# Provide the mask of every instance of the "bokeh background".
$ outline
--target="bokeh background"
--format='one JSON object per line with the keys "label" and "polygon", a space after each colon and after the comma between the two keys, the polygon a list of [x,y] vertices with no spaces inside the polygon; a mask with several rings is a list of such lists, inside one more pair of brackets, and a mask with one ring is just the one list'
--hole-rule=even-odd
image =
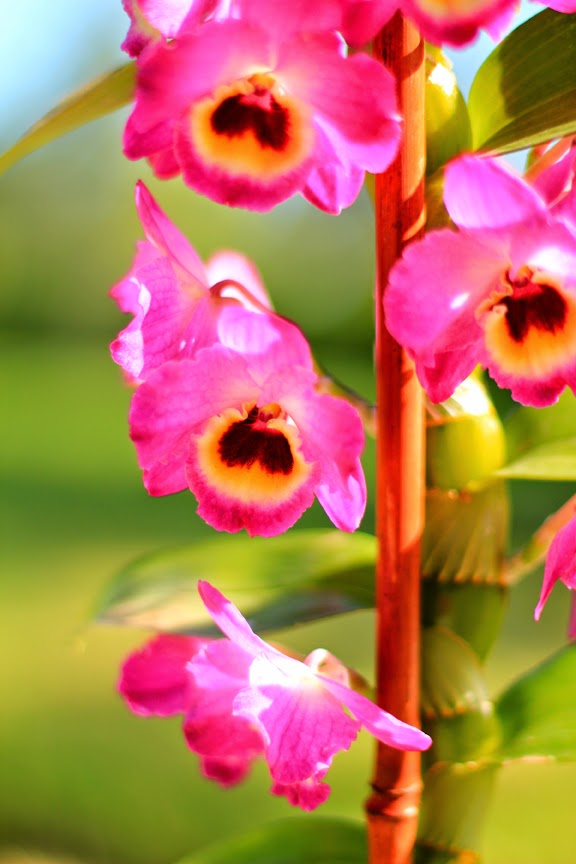
{"label": "bokeh background", "polygon": [[[166,864],[212,840],[294,814],[285,801],[268,795],[269,777],[261,765],[243,787],[225,792],[200,778],[195,759],[185,748],[177,720],[142,720],[130,715],[114,692],[119,662],[145,635],[93,625],[90,612],[114,573],[136,555],[208,535],[189,493],[156,500],[145,494],[127,432],[129,394],[108,354],[108,344],[124,321],[106,292],[128,270],[139,230],[132,199],[135,181],[141,176],[204,257],[221,247],[240,249],[258,263],[278,310],[302,324],[318,357],[334,374],[369,397],[374,393],[371,368],[373,260],[371,204],[365,196],[336,220],[295,199],[267,215],[231,211],[201,199],[177,181],[157,183],[145,164],[128,163],[120,153],[120,136],[127,112],[120,112],[49,146],[15,167],[0,181],[0,359],[2,422],[0,461],[0,863],[55,861],[101,864]],[[119,0],[79,3],[74,0],[22,0],[17,4],[1,3],[0,50],[0,149],[4,149],[36,119],[76,87],[125,60],[119,49],[127,25]],[[573,766],[525,764],[507,769],[501,777],[485,837],[485,864],[573,864],[573,804],[576,770]],[[568,595],[558,588],[539,626],[531,618],[541,579],[537,573],[513,592],[505,627],[488,667],[493,691],[564,642]],[[369,677],[372,671],[373,615],[363,613],[278,636],[304,652],[323,644]],[[316,817],[339,814],[361,819],[371,762],[371,741],[361,737],[351,753],[337,758],[331,772],[332,798]],[[566,485],[516,483],[511,489],[516,506],[511,541],[513,547],[574,490]],[[456,67],[465,90],[490,42],[482,38],[473,50],[456,56]],[[328,526],[328,519],[316,505],[301,521],[302,527]],[[373,496],[363,527],[373,529]],[[371,444],[365,457],[369,477],[374,464]]]}

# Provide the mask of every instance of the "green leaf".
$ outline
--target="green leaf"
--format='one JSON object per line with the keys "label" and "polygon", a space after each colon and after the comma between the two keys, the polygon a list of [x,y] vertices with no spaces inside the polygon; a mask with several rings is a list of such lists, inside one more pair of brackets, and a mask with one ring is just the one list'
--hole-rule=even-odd
{"label": "green leaf", "polygon": [[576,438],[569,438],[539,446],[530,451],[512,463],[502,468],[497,472],[499,476],[512,479],[550,480],[557,481],[576,480]]}
{"label": "green leaf", "polygon": [[212,633],[216,630],[198,595],[197,579],[209,580],[236,604],[258,632],[277,629],[363,608],[371,608],[374,603],[374,566],[376,555],[375,537],[359,532],[349,534],[334,530],[293,531],[275,538],[251,538],[241,535],[198,541],[193,545],[157,553],[135,561],[120,572],[110,587],[97,614],[102,622],[174,632]]}
{"label": "green leaf", "polygon": [[180,860],[177,864],[357,864],[368,860],[368,854],[365,829],[362,824],[334,819],[313,818],[308,816],[294,818],[269,825],[237,838],[223,840]]}
{"label": "green leaf", "polygon": [[502,730],[501,759],[518,759],[526,757],[540,757],[561,760],[576,760],[576,643],[571,643],[510,686],[499,699],[496,706]]}
{"label": "green leaf", "polygon": [[424,630],[422,637],[421,675],[422,679],[421,704],[426,730],[433,740],[433,745],[426,757],[429,762],[463,762],[488,756],[493,752],[498,732],[479,659],[467,643],[445,628],[434,627]]}
{"label": "green leaf", "polygon": [[474,149],[492,153],[503,153],[528,147],[576,132],[576,15],[568,15],[549,10],[545,10],[514,30],[494,50],[479,69],[471,88],[468,105],[471,124]]}
{"label": "green leaf", "polygon": [[542,408],[537,408],[526,406],[520,406],[505,420],[505,431],[508,445],[509,459],[515,458],[539,445],[572,437],[576,428],[576,400],[572,392],[566,388],[555,404]]}
{"label": "green leaf", "polygon": [[26,132],[16,144],[0,156],[0,175],[21,159],[50,142],[92,121],[108,114],[129,103],[134,97],[136,69],[135,63],[131,62],[97,79],[90,84],[73,94],[48,113]]}
{"label": "green leaf", "polygon": [[497,480],[474,492],[461,492],[432,489],[427,492],[426,503],[426,520],[422,548],[422,573],[424,578],[444,583],[501,584],[501,572],[508,522],[508,505],[504,483]]}

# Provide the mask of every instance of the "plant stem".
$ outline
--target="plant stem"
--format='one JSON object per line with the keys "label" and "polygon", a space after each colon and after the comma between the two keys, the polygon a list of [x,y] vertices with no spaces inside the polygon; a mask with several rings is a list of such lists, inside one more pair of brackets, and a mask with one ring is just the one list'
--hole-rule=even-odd
{"label": "plant stem", "polygon": [[[411,361],[386,330],[382,302],[389,272],[407,242],[422,232],[424,220],[425,133],[424,112],[425,58],[424,44],[415,28],[397,13],[375,41],[374,51],[396,77],[400,109],[404,118],[403,143],[398,157],[386,173],[376,177],[377,288],[376,293],[376,364],[378,411],[377,466],[377,530],[379,549],[376,578],[377,616],[377,696],[379,705],[406,722],[419,726],[419,548],[424,516],[424,400]],[[370,864],[409,864],[417,828],[421,786],[419,753],[398,751],[379,743],[371,796],[367,802]]]}

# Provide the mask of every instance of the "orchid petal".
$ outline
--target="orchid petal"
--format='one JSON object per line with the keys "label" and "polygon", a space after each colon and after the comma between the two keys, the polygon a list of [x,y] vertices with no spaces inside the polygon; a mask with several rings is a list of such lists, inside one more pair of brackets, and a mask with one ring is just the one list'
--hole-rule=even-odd
{"label": "orchid petal", "polygon": [[356,737],[361,724],[343,712],[339,699],[335,698],[303,664],[297,664],[298,678],[293,673],[290,677],[269,657],[261,655],[255,658],[250,668],[250,687],[240,692],[234,702],[234,711],[258,726],[267,742],[266,756],[272,777],[282,784],[301,782],[329,766],[335,753],[349,748]]}
{"label": "orchid petal", "polygon": [[175,635],[160,635],[150,641],[140,649],[129,655],[122,667],[118,689],[132,711],[143,716],[167,716],[185,711],[191,688],[191,678],[185,664],[213,640],[208,639]]}
{"label": "orchid petal", "polygon": [[[387,168],[396,154],[400,138],[400,118],[397,112],[394,78],[382,64],[364,54],[357,54],[345,58],[320,43],[310,43],[302,38],[293,40],[286,48],[278,64],[278,75],[283,77],[299,99],[313,106],[323,123],[333,127],[345,142],[348,159],[359,168],[377,173]],[[321,76],[316,72],[322,68]]]}
{"label": "orchid petal", "polygon": [[[218,283],[232,280],[243,286],[255,300],[270,311],[272,307],[270,298],[256,266],[250,260],[240,253],[232,250],[219,250],[206,262],[206,269],[209,285],[214,286]],[[236,295],[232,286],[230,293],[226,293],[221,296],[239,297],[245,305],[249,306],[244,294]]]}
{"label": "orchid petal", "polygon": [[551,544],[546,559],[542,589],[539,600],[534,613],[535,620],[539,620],[543,608],[556,582],[560,579],[571,589],[576,589],[576,516],[558,532]]}
{"label": "orchid petal", "polygon": [[341,530],[352,531],[357,529],[364,514],[366,503],[366,485],[360,458],[364,445],[364,434],[361,421],[356,411],[344,400],[327,395],[315,396],[305,413],[297,413],[295,419],[309,453],[320,466],[320,479],[315,491],[319,500],[332,522]]}
{"label": "orchid petal", "polygon": [[182,456],[182,446],[188,442],[192,431],[207,418],[223,411],[231,405],[255,400],[259,392],[248,372],[245,359],[219,345],[210,348],[201,350],[194,360],[171,361],[152,371],[147,381],[140,386],[134,395],[130,412],[131,437],[137,448],[140,467],[150,468],[157,463],[163,463],[175,450]]}
{"label": "orchid petal", "polygon": [[451,218],[459,227],[469,229],[500,228],[544,217],[546,210],[545,204],[536,191],[518,176],[502,162],[494,159],[469,155],[463,155],[446,166],[444,178],[444,202]]}
{"label": "orchid petal", "polygon": [[333,696],[345,705],[358,721],[372,734],[382,742],[401,749],[421,751],[429,748],[432,742],[429,736],[415,727],[403,722],[380,708],[374,703],[365,697],[344,685],[328,678],[318,676]]}
{"label": "orchid petal", "polygon": [[143,182],[139,180],[136,186],[136,206],[141,223],[147,238],[161,253],[178,265],[188,274],[195,278],[203,287],[208,288],[207,276],[205,268],[199,256],[186,238],[168,218],[158,205]]}

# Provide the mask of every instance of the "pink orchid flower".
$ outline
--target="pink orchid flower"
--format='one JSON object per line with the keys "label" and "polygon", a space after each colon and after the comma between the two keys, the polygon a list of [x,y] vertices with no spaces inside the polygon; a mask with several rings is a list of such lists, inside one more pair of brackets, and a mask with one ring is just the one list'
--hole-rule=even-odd
{"label": "pink orchid flower", "polygon": [[273,536],[289,529],[317,497],[333,523],[344,531],[355,531],[363,515],[366,499],[365,481],[360,461],[364,438],[361,420],[355,410],[343,399],[315,392],[317,378],[308,344],[296,326],[277,316],[256,314],[236,305],[225,306],[218,317],[219,344],[199,350],[193,359],[172,360],[153,370],[134,395],[130,415],[131,436],[136,446],[146,488],[153,495],[164,495],[190,488],[197,499],[199,515],[218,530],[236,532],[245,527],[250,535]]}
{"label": "pink orchid flower", "polygon": [[199,581],[199,591],[206,608],[227,639],[199,640],[192,637],[160,636],[126,660],[118,687],[132,709],[141,715],[184,713],[184,730],[188,746],[200,756],[203,773],[227,787],[244,779],[255,757],[265,757],[273,780],[272,793],[286,797],[291,804],[311,811],[326,800],[331,789],[323,780],[336,753],[348,749],[362,726],[387,745],[404,750],[424,750],[432,743],[428,735],[396,719],[350,688],[348,669],[324,649],[316,649],[302,662],[284,654],[256,636],[235,606],[207,582]]}
{"label": "pink orchid flower", "polygon": [[135,317],[111,345],[112,358],[125,370],[129,379],[136,381],[145,379],[151,370],[170,360],[192,357],[197,350],[218,341],[218,317],[223,309],[230,305],[241,305],[256,312],[269,312],[270,301],[256,268],[248,259],[236,252],[225,250],[218,252],[204,265],[195,250],[161,210],[143,183],[139,181],[136,187],[136,207],[147,240],[139,243],[136,256],[128,275],[112,289],[111,294],[123,311]]}
{"label": "pink orchid flower", "polygon": [[152,45],[138,57],[136,104],[125,129],[124,150],[129,159],[148,158],[158,177],[170,177],[181,173],[187,186],[219,203],[266,211],[298,192],[323,211],[336,214],[355,200],[361,189],[365,171],[381,172],[395,157],[400,137],[400,119],[397,112],[394,79],[380,63],[363,53],[345,58],[341,39],[334,30],[321,29],[335,21],[334,0],[324,0],[319,4],[242,0],[238,6],[241,16],[209,21],[191,33]]}
{"label": "pink orchid flower", "polygon": [[[533,617],[538,621],[547,600],[556,582],[560,580],[570,589],[576,589],[576,516],[569,523],[559,530],[551,544],[546,559],[542,588],[539,600]],[[573,600],[569,626],[569,638],[576,639],[576,605]]]}
{"label": "pink orchid flower", "polygon": [[[495,42],[503,37],[520,5],[519,0],[445,0],[343,0],[343,18],[341,29],[343,36],[350,45],[360,47],[371,41],[397,10],[413,22],[425,40],[434,44],[461,47],[476,39],[480,30],[485,30]],[[543,4],[557,11],[568,13],[576,11],[576,0],[554,0]]]}
{"label": "pink orchid flower", "polygon": [[406,347],[416,362],[417,376],[433,401],[439,402],[447,399],[479,363],[486,368],[500,386],[509,388],[516,401],[539,407],[554,403],[566,385],[576,388],[576,235],[564,222],[549,213],[546,201],[536,190],[496,160],[464,155],[446,167],[444,198],[448,212],[461,231],[443,230],[429,232],[424,239],[409,246],[391,273],[385,303],[387,325],[394,338]]}

